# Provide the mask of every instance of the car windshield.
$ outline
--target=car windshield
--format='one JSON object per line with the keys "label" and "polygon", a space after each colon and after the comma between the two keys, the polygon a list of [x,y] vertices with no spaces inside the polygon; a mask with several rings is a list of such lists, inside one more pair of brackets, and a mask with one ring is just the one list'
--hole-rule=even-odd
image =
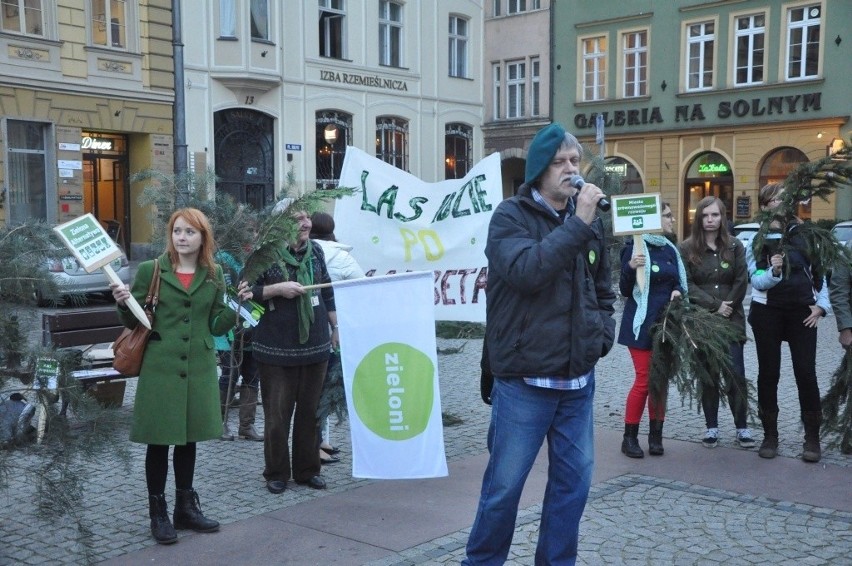
{"label": "car windshield", "polygon": [[837,239],[842,242],[845,242],[852,239],[852,224],[847,226],[835,226],[833,231]]}

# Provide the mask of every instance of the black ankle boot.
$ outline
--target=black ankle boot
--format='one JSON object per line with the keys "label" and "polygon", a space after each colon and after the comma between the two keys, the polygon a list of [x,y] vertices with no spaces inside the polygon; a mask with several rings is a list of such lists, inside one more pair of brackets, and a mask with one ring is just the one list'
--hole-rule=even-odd
{"label": "black ankle boot", "polygon": [[150,527],[152,536],[158,544],[171,544],[177,542],[177,534],[175,529],[169,519],[167,505],[163,494],[158,495],[149,495],[149,513],[151,521]]}
{"label": "black ankle boot", "polygon": [[219,522],[204,517],[200,509],[200,501],[197,493],[191,488],[186,489],[177,489],[174,516],[174,527],[177,529],[189,529],[199,532],[213,532],[219,530]]}
{"label": "black ankle boot", "polygon": [[664,421],[660,420],[650,420],[650,426],[648,438],[649,448],[649,455],[659,456],[664,454],[664,450],[662,442],[662,430]]}
{"label": "black ankle boot", "polygon": [[802,459],[807,462],[818,462],[821,458],[821,453],[820,438],[819,434],[822,421],[822,411],[806,411],[802,413],[805,434],[804,438]]}
{"label": "black ankle boot", "polygon": [[638,434],[639,424],[629,424],[625,423],[625,430],[621,450],[624,454],[631,458],[644,458],[644,453],[638,442]]}

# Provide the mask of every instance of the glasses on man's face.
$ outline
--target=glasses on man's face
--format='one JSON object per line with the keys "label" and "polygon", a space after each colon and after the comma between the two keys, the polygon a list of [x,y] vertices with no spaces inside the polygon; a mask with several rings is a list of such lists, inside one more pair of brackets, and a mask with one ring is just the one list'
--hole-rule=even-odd
{"label": "glasses on man's face", "polygon": [[672,211],[661,215],[663,218],[672,219],[673,217]]}

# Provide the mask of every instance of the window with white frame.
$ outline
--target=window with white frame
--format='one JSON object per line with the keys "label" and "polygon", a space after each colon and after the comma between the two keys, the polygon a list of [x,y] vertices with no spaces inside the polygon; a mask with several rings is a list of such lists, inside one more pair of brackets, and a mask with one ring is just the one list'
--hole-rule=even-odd
{"label": "window with white frame", "polygon": [[469,171],[472,163],[472,152],[473,130],[471,126],[461,123],[447,123],[445,129],[445,179],[462,179]]}
{"label": "window with white frame", "polygon": [[403,170],[408,171],[408,144],[409,128],[408,121],[397,117],[379,116],[376,120],[376,157],[381,160]]}
{"label": "window with white frame", "polygon": [[493,0],[493,16],[496,17],[501,15],[501,5],[503,1],[504,0]]}
{"label": "window with white frame", "polygon": [[236,23],[237,18],[236,7],[236,0],[219,0],[219,38],[236,38]]}
{"label": "window with white frame", "polygon": [[7,210],[7,223],[12,224],[20,224],[30,219],[45,221],[54,220],[55,211],[49,209],[47,194],[47,174],[46,155],[48,124],[16,120],[7,120],[7,177],[4,184],[8,187]]}
{"label": "window with white frame", "polygon": [[501,100],[501,63],[497,63],[492,66],[493,86],[493,91],[492,112],[494,120],[499,120],[502,101]]}
{"label": "window with white frame", "polygon": [[507,107],[506,118],[521,118],[525,116],[526,66],[524,62],[507,63],[506,81],[507,89]]}
{"label": "window with white frame", "polygon": [[713,70],[715,43],[715,22],[701,22],[687,25],[687,75],[686,90],[691,91],[709,89],[713,87]]}
{"label": "window with white frame", "polygon": [[127,49],[127,29],[128,25],[127,2],[123,0],[91,0],[92,36],[92,44],[103,46]]}
{"label": "window with white frame", "polygon": [[540,103],[540,58],[533,58],[530,60],[531,74],[531,94],[530,98],[531,116],[541,116]]}
{"label": "window with white frame", "polygon": [[525,12],[531,10],[535,10],[540,9],[540,0],[509,0],[508,5],[508,14],[513,14]]}
{"label": "window with white frame", "polygon": [[340,59],[344,59],[346,55],[345,45],[346,21],[346,14],[344,0],[319,0],[319,56]]}
{"label": "window with white frame", "polygon": [[9,32],[39,36],[44,36],[45,22],[44,14],[42,6],[42,0],[2,0],[2,11],[0,11],[0,29],[5,32]]}
{"label": "window with white frame", "polygon": [[603,36],[586,38],[582,40],[583,73],[582,82],[583,87],[582,100],[587,101],[603,100],[606,96],[606,76],[607,38]]}
{"label": "window with white frame", "polygon": [[251,0],[250,6],[251,39],[269,40],[269,5],[268,0]]}
{"label": "window with white frame", "polygon": [[379,7],[379,64],[387,66],[402,67],[402,7],[400,3],[387,0],[380,0]]}
{"label": "window with white frame", "polygon": [[449,16],[449,46],[448,50],[449,60],[449,76],[464,78],[468,76],[468,29],[469,23],[467,19],[459,16]]}
{"label": "window with white frame", "polygon": [[647,88],[648,49],[647,36],[647,30],[623,33],[623,55],[624,59],[623,78],[623,96],[627,98],[647,96]]}
{"label": "window with white frame", "polygon": [[786,76],[787,80],[796,80],[813,78],[819,76],[819,54],[821,31],[821,8],[819,4],[790,8],[787,13],[787,53]]}
{"label": "window with white frame", "polygon": [[764,83],[765,38],[766,34],[765,21],[765,13],[741,16],[735,19],[735,70],[734,83],[739,86]]}

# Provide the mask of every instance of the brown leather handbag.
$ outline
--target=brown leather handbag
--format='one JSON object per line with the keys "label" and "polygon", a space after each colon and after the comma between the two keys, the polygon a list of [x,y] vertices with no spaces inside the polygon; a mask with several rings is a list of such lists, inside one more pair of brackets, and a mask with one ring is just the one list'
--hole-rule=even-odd
{"label": "brown leather handbag", "polygon": [[[112,368],[126,376],[139,376],[145,351],[152,330],[139,323],[133,329],[125,328],[113,344],[114,359]],[[158,302],[160,283],[160,269],[158,261],[155,261],[155,268],[143,308],[152,327],[154,315]]]}

